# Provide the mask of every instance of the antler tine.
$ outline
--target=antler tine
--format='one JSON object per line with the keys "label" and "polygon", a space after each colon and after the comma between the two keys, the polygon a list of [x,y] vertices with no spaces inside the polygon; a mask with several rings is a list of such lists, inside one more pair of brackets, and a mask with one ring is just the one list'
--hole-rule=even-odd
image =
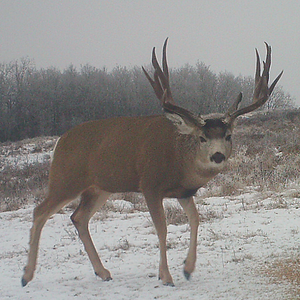
{"label": "antler tine", "polygon": [[[150,77],[143,67],[142,68],[146,76],[154,90],[155,93],[158,99],[162,101],[162,103],[167,102],[169,102],[174,103],[174,102],[170,88],[169,83],[169,72],[166,57],[166,50],[168,38],[167,38],[164,43],[163,50],[163,56],[162,60],[163,70],[161,68],[158,62],[155,51],[155,47],[153,47],[152,54],[152,64],[155,70],[154,73],[154,80]],[[166,93],[163,92],[166,91]]]}
{"label": "antler tine", "polygon": [[167,90],[167,96],[166,100],[169,102],[174,103],[174,102],[171,91],[169,83],[169,71],[166,56],[166,51],[168,39],[168,37],[167,37],[164,43],[163,48],[163,56],[162,60],[163,70],[164,77],[163,77],[165,80],[165,85],[163,85],[163,88]]}
{"label": "antler tine", "polygon": [[166,89],[167,81],[165,76],[157,60],[155,51],[155,47],[154,46],[152,53],[152,63],[156,73],[157,73],[158,77],[157,77],[159,80],[161,85],[162,93]]}
{"label": "antler tine", "polygon": [[152,55],[152,62],[153,66],[157,72],[158,78],[161,84],[163,92],[165,89],[167,92],[166,97],[164,97],[164,101],[170,102],[174,103],[171,92],[169,84],[169,74],[167,62],[166,57],[166,51],[168,39],[167,37],[166,39],[163,46],[163,59],[162,57],[163,72],[158,62],[156,57],[155,48],[153,48]]}
{"label": "antler tine", "polygon": [[[264,68],[262,74],[260,68],[260,58],[258,52],[256,48],[256,56],[257,60],[256,64],[255,81],[255,87],[253,97],[253,103],[246,107],[232,111],[232,106],[228,111],[225,116],[225,122],[232,122],[236,118],[241,115],[245,114],[254,110],[260,107],[265,104],[283,73],[283,71],[278,75],[269,87],[268,86],[270,66],[271,66],[271,47],[265,42],[267,52],[266,56],[266,60],[267,61],[263,62]],[[239,103],[238,99],[235,103]]]}
{"label": "antler tine", "polygon": [[255,81],[255,85],[257,85],[260,78],[261,69],[260,68],[261,63],[260,62],[260,57],[257,49],[255,49],[256,53],[256,68]]}
{"label": "antler tine", "polygon": [[146,77],[150,83],[157,97],[157,98],[161,99],[162,95],[163,95],[163,91],[160,84],[158,79],[156,79],[157,75],[155,74],[154,73],[154,78],[155,80],[152,79],[148,73],[144,68],[143,66],[142,69]]}
{"label": "antler tine", "polygon": [[153,47],[152,52],[152,64],[155,70],[160,70],[162,72],[156,57],[155,47]]}
{"label": "antler tine", "polygon": [[283,74],[283,69],[276,78],[271,85],[269,89],[269,95],[271,95],[272,91],[273,91],[277,83]]}
{"label": "antler tine", "polygon": [[271,63],[271,47],[265,42],[267,52],[266,57],[266,62],[264,62],[264,68],[262,76],[266,76],[268,81],[269,79],[269,74]]}
{"label": "antler tine", "polygon": [[167,62],[166,57],[166,51],[168,39],[167,37],[166,39],[163,46],[163,60],[162,58],[163,66],[163,73],[164,73],[166,78],[168,82],[169,85],[169,74]]}
{"label": "antler tine", "polygon": [[154,83],[155,84],[154,80],[152,80],[152,79],[148,73],[144,68],[142,65],[142,69],[146,77],[153,87]]}
{"label": "antler tine", "polygon": [[241,91],[233,104],[232,104],[227,113],[227,115],[230,115],[236,111],[237,111],[240,104],[242,100],[242,93]]}

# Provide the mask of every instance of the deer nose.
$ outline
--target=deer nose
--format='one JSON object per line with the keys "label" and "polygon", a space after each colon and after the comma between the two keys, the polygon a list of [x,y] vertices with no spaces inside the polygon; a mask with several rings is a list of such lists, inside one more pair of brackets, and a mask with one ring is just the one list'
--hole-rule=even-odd
{"label": "deer nose", "polygon": [[225,157],[222,153],[218,152],[217,152],[211,156],[211,161],[219,164],[220,163],[223,161],[225,161]]}

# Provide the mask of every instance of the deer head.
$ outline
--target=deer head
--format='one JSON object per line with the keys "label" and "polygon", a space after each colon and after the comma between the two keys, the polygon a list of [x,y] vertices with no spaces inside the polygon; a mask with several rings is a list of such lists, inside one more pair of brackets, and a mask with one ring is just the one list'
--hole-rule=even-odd
{"label": "deer head", "polygon": [[263,105],[268,99],[277,83],[282,75],[283,71],[279,74],[273,82],[268,88],[270,65],[271,67],[271,47],[265,42],[267,51],[266,60],[263,64],[264,68],[262,74],[260,68],[260,57],[256,48],[257,64],[256,62],[255,85],[252,104],[241,109],[239,107],[242,100],[242,93],[239,94],[236,99],[226,113],[222,114],[214,114],[199,116],[181,107],[176,105],[171,92],[169,81],[169,73],[166,56],[167,38],[164,43],[162,60],[163,70],[161,68],[157,60],[154,47],[152,53],[152,62],[154,69],[154,79],[152,79],[145,69],[142,68],[154,91],[158,99],[161,101],[165,116],[175,125],[179,133],[193,136],[199,145],[198,150],[198,160],[202,162],[202,167],[208,171],[210,168],[218,171],[231,154],[232,145],[231,136],[235,119],[239,116],[255,110]]}

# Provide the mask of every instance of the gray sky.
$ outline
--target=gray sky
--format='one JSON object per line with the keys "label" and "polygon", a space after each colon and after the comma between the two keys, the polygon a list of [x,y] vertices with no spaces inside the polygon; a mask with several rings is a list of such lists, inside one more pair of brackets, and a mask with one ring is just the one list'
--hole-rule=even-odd
{"label": "gray sky", "polygon": [[0,0],[0,62],[7,62],[27,56],[35,61],[37,68],[46,68],[52,66],[62,69],[68,67],[71,63],[78,67],[87,63],[99,68],[106,67],[110,70],[117,65],[130,67],[150,64],[151,50],[155,45],[160,58],[162,44],[165,38],[169,36],[168,57],[169,67],[179,67],[187,63],[194,65],[197,61],[202,61],[217,73],[225,70],[237,75],[253,75],[255,64],[254,50],[256,46],[264,58],[265,53],[264,40],[272,46],[273,54],[272,80],[283,68],[284,74],[280,82],[284,89],[296,98],[296,103],[300,106],[300,0],[198,0],[163,0],[133,0],[129,1],[115,0],[82,1],[76,0],[30,0],[32,1]]}

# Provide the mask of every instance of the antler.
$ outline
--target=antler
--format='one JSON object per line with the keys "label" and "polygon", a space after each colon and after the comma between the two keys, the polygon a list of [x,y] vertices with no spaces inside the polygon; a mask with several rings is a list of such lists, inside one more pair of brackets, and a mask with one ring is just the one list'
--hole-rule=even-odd
{"label": "antler", "polygon": [[153,47],[152,56],[152,63],[155,70],[154,73],[154,80],[152,79],[143,67],[142,68],[146,76],[154,90],[155,93],[158,99],[163,103],[170,102],[170,103],[174,103],[174,102],[170,88],[169,81],[169,74],[166,56],[166,50],[168,38],[166,38],[163,48],[163,56],[162,61],[163,71],[160,67],[156,57],[155,51],[155,47]]}
{"label": "antler", "polygon": [[258,51],[256,50],[256,59],[257,57],[256,65],[255,82],[255,86],[253,98],[253,103],[250,105],[241,109],[238,109],[238,106],[242,99],[242,94],[240,93],[238,97],[234,103],[230,108],[226,114],[225,118],[226,122],[232,122],[236,118],[241,115],[245,114],[254,110],[260,107],[265,104],[283,73],[282,70],[273,82],[270,87],[268,87],[269,75],[270,68],[271,64],[271,48],[265,41],[266,49],[267,49],[266,60],[267,61],[263,62],[264,68],[261,75],[260,65],[261,65]]}

